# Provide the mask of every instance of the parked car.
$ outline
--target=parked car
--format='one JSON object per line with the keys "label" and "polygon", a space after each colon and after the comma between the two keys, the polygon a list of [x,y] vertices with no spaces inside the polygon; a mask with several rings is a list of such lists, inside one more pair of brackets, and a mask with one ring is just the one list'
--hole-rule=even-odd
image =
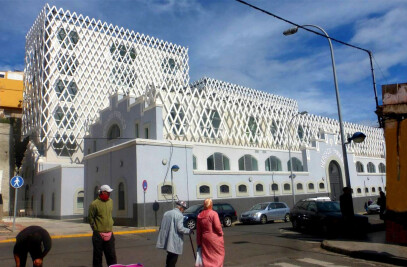
{"label": "parked car", "polygon": [[252,223],[252,222],[265,224],[269,221],[280,220],[284,220],[286,223],[289,219],[290,210],[286,203],[282,202],[266,202],[260,203],[255,205],[248,211],[242,213],[239,220],[243,223]]}
{"label": "parked car", "polygon": [[370,214],[375,214],[375,213],[379,214],[380,212],[380,207],[377,203],[376,201],[374,202],[367,207],[367,213]]}
{"label": "parked car", "polygon": [[[344,223],[340,208],[340,204],[336,201],[332,201],[328,198],[310,198],[297,202],[290,213],[290,218],[293,228],[296,229],[303,228],[321,231],[325,234],[332,234],[343,230]],[[368,219],[366,216],[355,214],[351,230],[357,233],[366,233],[369,227]]]}
{"label": "parked car", "polygon": [[[213,206],[213,210],[217,212],[219,216],[220,221],[223,225],[225,227],[229,227],[231,226],[233,222],[237,221],[237,214],[235,210],[230,204],[224,203],[214,203]],[[198,214],[203,210],[203,205],[201,204],[197,204],[199,205],[194,205],[189,207],[189,208],[184,211],[184,226],[189,228],[190,229],[195,229],[196,227],[196,223]]]}

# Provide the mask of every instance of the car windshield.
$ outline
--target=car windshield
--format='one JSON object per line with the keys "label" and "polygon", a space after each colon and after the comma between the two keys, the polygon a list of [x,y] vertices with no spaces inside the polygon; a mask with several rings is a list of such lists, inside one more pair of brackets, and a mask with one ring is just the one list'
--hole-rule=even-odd
{"label": "car windshield", "polygon": [[318,211],[323,212],[340,212],[340,206],[338,202],[329,201],[323,202],[317,202],[317,205]]}
{"label": "car windshield", "polygon": [[195,205],[191,206],[187,209],[186,208],[185,213],[194,213],[202,207],[202,205]]}
{"label": "car windshield", "polygon": [[253,206],[250,210],[262,210],[267,209],[265,208],[269,205],[266,203],[259,203],[261,204],[257,204]]}

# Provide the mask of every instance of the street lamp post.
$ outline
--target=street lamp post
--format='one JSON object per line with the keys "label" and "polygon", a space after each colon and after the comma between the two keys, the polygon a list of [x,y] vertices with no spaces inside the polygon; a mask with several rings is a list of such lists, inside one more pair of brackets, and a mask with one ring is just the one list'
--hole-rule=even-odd
{"label": "street lamp post", "polygon": [[[344,130],[342,118],[341,106],[338,87],[337,80],[335,62],[333,49],[330,37],[324,29],[318,26],[314,25],[302,25],[302,27],[313,27],[319,29],[324,34],[328,41],[329,42],[331,57],[333,72],[335,89],[337,104],[338,113],[340,130],[342,150],[343,155],[344,165],[346,184],[348,187],[352,187],[351,186],[349,171],[348,162],[346,149],[345,140]],[[282,33],[285,35],[290,35],[294,34],[298,31],[298,27],[294,27],[287,30]]]}
{"label": "street lamp post", "polygon": [[173,172],[177,172],[179,170],[179,166],[177,165],[173,165],[171,168],[171,183],[172,199],[172,205],[173,209],[175,207],[174,200],[174,194],[173,179]]}
{"label": "street lamp post", "polygon": [[290,129],[293,119],[299,115],[303,115],[309,113],[306,111],[302,111],[304,112],[300,112],[293,116],[287,125],[288,129],[288,149],[289,153],[290,169],[290,174],[292,191],[293,203],[293,207],[295,204],[295,194],[294,181],[295,175],[293,174],[293,170],[291,152],[291,138]]}

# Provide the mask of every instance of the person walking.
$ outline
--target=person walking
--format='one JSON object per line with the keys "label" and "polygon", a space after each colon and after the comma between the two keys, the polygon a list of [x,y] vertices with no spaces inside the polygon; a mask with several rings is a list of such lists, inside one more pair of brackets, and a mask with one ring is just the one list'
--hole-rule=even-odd
{"label": "person walking", "polygon": [[386,208],[386,196],[384,192],[382,191],[379,192],[380,197],[378,198],[377,203],[380,207],[380,219],[384,220],[384,212]]}
{"label": "person walking", "polygon": [[183,226],[183,217],[182,213],[186,210],[187,206],[185,201],[176,201],[176,208],[173,209],[164,213],[160,228],[157,242],[156,247],[167,251],[166,263],[165,267],[175,267],[178,259],[178,256],[182,254],[183,250],[183,234],[193,234],[193,230],[188,229]]}
{"label": "person walking", "polygon": [[50,251],[52,243],[51,238],[48,232],[43,228],[39,226],[29,226],[21,231],[16,237],[16,243],[13,250],[14,258],[16,263],[16,267],[25,267],[26,265],[27,255],[29,252],[33,261],[33,266],[37,267],[41,267],[43,264],[43,260],[46,255]]}
{"label": "person walking", "polygon": [[203,266],[208,267],[219,267],[223,266],[224,259],[225,255],[224,244],[223,232],[219,218],[218,213],[212,210],[213,204],[212,199],[206,199],[204,202],[204,210],[198,215],[197,226],[197,244],[201,249]]}
{"label": "person walking", "polygon": [[117,263],[115,248],[115,238],[113,234],[113,224],[114,222],[112,217],[113,201],[110,197],[110,193],[114,190],[108,185],[101,185],[98,198],[96,199],[90,204],[89,209],[88,217],[89,223],[93,231],[92,241],[93,247],[93,267],[102,267],[102,258],[104,252],[106,260],[108,266],[112,265]]}
{"label": "person walking", "polygon": [[343,189],[343,193],[340,197],[340,208],[344,222],[345,232],[351,232],[353,231],[352,226],[353,219],[354,217],[354,213],[352,197],[352,189],[349,187],[344,187]]}

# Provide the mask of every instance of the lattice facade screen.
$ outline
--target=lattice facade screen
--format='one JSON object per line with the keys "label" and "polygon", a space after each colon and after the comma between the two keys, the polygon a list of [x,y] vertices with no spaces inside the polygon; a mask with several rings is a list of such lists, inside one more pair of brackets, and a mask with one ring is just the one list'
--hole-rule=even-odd
{"label": "lattice facade screen", "polygon": [[[85,16],[46,5],[26,36],[26,44],[23,117],[23,133],[36,136],[35,141],[44,143],[61,156],[71,156],[76,152],[80,152],[88,125],[97,119],[99,111],[109,105],[108,96],[115,93],[136,97],[143,96],[147,107],[163,103],[164,138],[171,140],[272,149],[288,149],[288,133],[292,138],[292,148],[298,150],[304,145],[309,145],[313,139],[322,137],[324,132],[336,132],[339,144],[339,125],[337,120],[313,115],[297,116],[289,126],[289,122],[298,112],[298,106],[295,100],[225,82],[207,78],[189,84],[188,49],[180,46],[93,19]],[[367,137],[362,144],[349,144],[348,149],[359,155],[379,157],[384,156],[384,140],[382,130],[366,126],[349,123],[345,123],[345,135],[351,135],[357,131],[364,132]]]}
{"label": "lattice facade screen", "polygon": [[23,131],[25,135],[32,134],[37,143],[42,142],[53,148],[57,155],[70,156],[81,147],[86,129],[89,124],[97,119],[99,110],[108,106],[109,100],[108,96],[115,92],[136,97],[146,95],[146,91],[165,89],[169,91],[178,91],[189,84],[189,72],[187,48],[159,40],[149,36],[138,33],[71,12],[46,5],[39,15],[26,37],[26,43],[23,118]]}
{"label": "lattice facade screen", "polygon": [[[159,101],[164,104],[164,135],[166,139],[205,143],[250,147],[255,147],[267,149],[288,149],[288,133],[292,136],[291,144],[293,149],[299,150],[301,146],[309,145],[313,139],[323,138],[323,132],[335,133],[337,137],[337,143],[340,143],[339,122],[333,119],[309,114],[298,116],[288,125],[290,121],[298,112],[298,106],[295,100],[271,94],[225,82],[208,78],[203,78],[187,87],[176,91],[168,91],[164,90],[158,91],[156,96]],[[348,151],[353,151],[358,155],[384,157],[384,137],[381,129],[344,122],[345,136],[351,136],[358,131],[365,133],[367,137],[362,144],[348,144]]]}

